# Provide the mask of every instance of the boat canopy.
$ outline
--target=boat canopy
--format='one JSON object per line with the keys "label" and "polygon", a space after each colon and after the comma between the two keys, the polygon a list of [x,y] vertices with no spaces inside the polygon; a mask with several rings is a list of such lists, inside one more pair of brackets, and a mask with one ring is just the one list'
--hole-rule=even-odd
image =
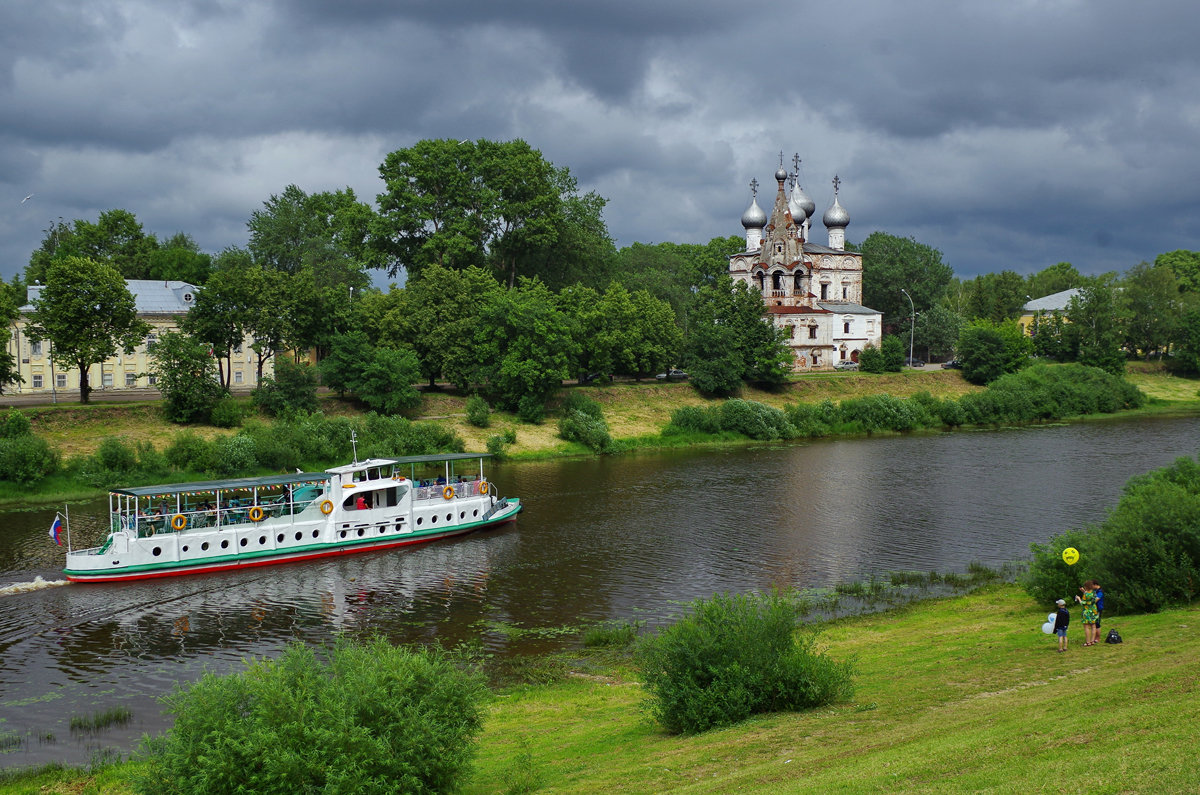
{"label": "boat canopy", "polygon": [[193,482],[174,484],[166,484],[138,487],[111,489],[112,494],[136,497],[158,497],[172,494],[211,491],[245,490],[290,484],[302,484],[323,482],[328,480],[330,475],[323,473],[300,473],[250,478],[227,479],[216,481]]}

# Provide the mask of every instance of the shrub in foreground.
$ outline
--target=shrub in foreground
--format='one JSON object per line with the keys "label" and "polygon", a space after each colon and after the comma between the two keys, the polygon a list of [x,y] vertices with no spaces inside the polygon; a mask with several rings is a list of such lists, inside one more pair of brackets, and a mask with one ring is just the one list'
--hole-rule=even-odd
{"label": "shrub in foreground", "polygon": [[853,694],[853,664],[835,661],[816,650],[814,634],[795,635],[797,603],[789,592],[764,595],[717,595],[708,600],[696,600],[681,620],[642,640],[636,654],[649,697],[647,708],[672,733],[694,733],[736,723],[756,713],[809,708],[842,700]]}
{"label": "shrub in foreground", "polygon": [[164,700],[176,723],[164,736],[147,741],[143,753],[148,759],[134,784],[137,792],[157,795],[308,792],[345,793],[437,793],[457,790],[469,769],[475,737],[481,728],[486,688],[480,676],[462,670],[437,651],[408,651],[378,639],[365,644],[341,641],[322,659],[298,641],[287,648],[277,661],[253,661],[245,672],[224,677],[207,674],[188,689],[178,689]]}

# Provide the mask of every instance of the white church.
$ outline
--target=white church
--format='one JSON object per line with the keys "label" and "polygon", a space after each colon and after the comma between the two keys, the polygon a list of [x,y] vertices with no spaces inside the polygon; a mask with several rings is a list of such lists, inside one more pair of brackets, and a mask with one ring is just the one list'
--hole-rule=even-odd
{"label": "white church", "polygon": [[845,231],[850,218],[838,199],[840,180],[834,176],[834,201],[821,218],[828,234],[828,246],[810,242],[810,223],[817,207],[798,182],[799,156],[792,158],[796,173],[790,174],[783,168],[782,161],[775,175],[778,187],[770,217],[757,205],[757,180],[751,181],[752,201],[740,220],[746,231],[746,251],[731,256],[729,267],[731,278],[757,288],[762,294],[766,312],[776,326],[785,330],[794,356],[794,370],[828,369],[843,361],[857,362],[861,351],[868,345],[880,346],[882,336],[882,314],[862,305],[862,254],[845,250]]}

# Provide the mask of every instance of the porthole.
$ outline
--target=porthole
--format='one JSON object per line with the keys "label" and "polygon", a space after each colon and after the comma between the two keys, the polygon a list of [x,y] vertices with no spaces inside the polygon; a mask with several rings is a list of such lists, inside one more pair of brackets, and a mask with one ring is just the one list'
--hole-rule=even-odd
{"label": "porthole", "polygon": [[277,535],[276,543],[282,543],[284,539],[284,534],[281,533]]}
{"label": "porthole", "polygon": [[379,533],[382,534],[386,532],[386,527],[380,526],[378,529]]}
{"label": "porthole", "polygon": [[319,531],[314,529],[312,532],[312,536],[314,539],[318,538],[319,532]]}
{"label": "porthole", "polygon": [[437,519],[438,519],[437,515],[433,515],[429,518],[431,519],[431,523],[436,523]]}
{"label": "porthole", "polygon": [[153,547],[152,552],[153,556],[160,556],[162,551],[160,547]]}
{"label": "porthole", "polygon": [[365,532],[365,528],[360,528],[357,530],[357,534],[360,538],[361,537],[363,536]]}
{"label": "porthole", "polygon": [[419,527],[423,522],[423,517],[418,517],[416,521],[416,523]]}
{"label": "porthole", "polygon": [[209,547],[209,542],[205,541],[207,542],[202,542],[201,546],[201,550],[203,551],[207,551]]}
{"label": "porthole", "polygon": [[261,545],[265,545],[266,541],[266,537],[264,536],[260,536],[257,542]]}
{"label": "porthole", "polygon": [[478,509],[474,509],[472,512],[472,516],[475,517],[477,517],[479,513]]}
{"label": "porthole", "polygon": [[340,532],[339,530],[339,537],[343,539],[346,538],[346,532],[345,530],[341,530]]}
{"label": "porthole", "polygon": [[460,512],[460,519],[465,519],[466,513],[467,512],[464,511]]}
{"label": "porthole", "polygon": [[189,546],[187,545],[183,545],[182,548],[182,552],[186,553],[187,552],[189,551]]}
{"label": "porthole", "polygon": [[221,548],[223,549],[227,549],[229,545],[229,541],[226,539],[221,541]]}
{"label": "porthole", "polygon": [[244,547],[248,544],[248,539],[246,538],[241,538],[239,544],[240,542],[240,546]]}
{"label": "porthole", "polygon": [[448,522],[453,520],[453,516],[451,512],[446,515],[446,521],[448,521]]}
{"label": "porthole", "polygon": [[298,531],[295,534],[295,539],[299,542],[302,538],[302,533]]}

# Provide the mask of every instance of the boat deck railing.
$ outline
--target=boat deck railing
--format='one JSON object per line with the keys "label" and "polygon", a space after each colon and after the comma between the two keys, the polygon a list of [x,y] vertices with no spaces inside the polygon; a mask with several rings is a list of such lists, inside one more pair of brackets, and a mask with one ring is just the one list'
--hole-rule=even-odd
{"label": "boat deck railing", "polygon": [[[414,500],[446,500],[445,490],[447,486],[444,482],[440,483],[435,481],[414,481]],[[464,497],[477,496],[484,493],[481,489],[481,484],[485,481],[475,480],[455,482],[448,484],[453,490],[453,497]]]}

